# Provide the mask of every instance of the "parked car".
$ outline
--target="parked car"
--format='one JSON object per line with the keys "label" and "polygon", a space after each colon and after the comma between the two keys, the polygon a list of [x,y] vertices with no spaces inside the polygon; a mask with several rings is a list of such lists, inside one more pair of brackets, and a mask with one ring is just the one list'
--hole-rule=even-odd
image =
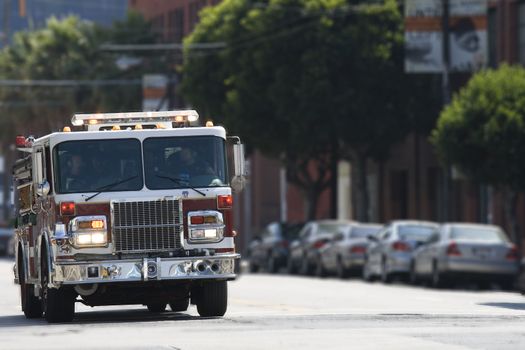
{"label": "parked car", "polygon": [[430,236],[438,230],[439,226],[433,222],[419,221],[400,220],[394,221],[387,225],[375,236],[368,236],[371,242],[367,250],[365,264],[363,270],[363,279],[370,281],[379,276],[384,283],[389,283],[395,277],[407,278],[409,275],[413,252],[418,246],[427,241]]}
{"label": "parked car", "polygon": [[311,275],[315,271],[319,258],[319,249],[332,239],[335,234],[344,230],[352,223],[349,221],[325,220],[308,222],[302,229],[297,240],[292,242],[290,248],[290,253],[287,266],[288,272],[292,274],[297,273],[307,275]]}
{"label": "parked car", "polygon": [[352,273],[357,274],[361,274],[365,259],[366,252],[369,242],[368,236],[377,234],[381,229],[383,225],[375,224],[352,223],[336,234],[331,241],[324,246],[320,251],[320,261],[317,265],[317,275],[322,276],[329,274],[335,274],[341,278],[346,278]]}
{"label": "parked car", "polygon": [[14,229],[12,228],[0,228],[0,255],[13,256],[14,256]]}
{"label": "parked car", "polygon": [[491,225],[456,223],[449,223],[442,226],[440,230],[436,232],[421,246],[415,252],[411,268],[411,280],[416,283],[418,279],[424,278],[430,280],[433,286],[438,287],[452,284],[460,278],[465,277],[483,283],[498,282],[505,288],[512,288],[519,271],[519,255],[517,247],[511,243],[504,231],[499,227]]}
{"label": "parked car", "polygon": [[300,231],[304,224],[294,224],[288,223],[272,222],[258,235],[253,239],[249,246],[248,253],[250,261],[250,272],[256,272],[263,267],[269,272],[274,273],[287,266],[287,262],[289,253],[289,246],[291,241],[297,238]]}

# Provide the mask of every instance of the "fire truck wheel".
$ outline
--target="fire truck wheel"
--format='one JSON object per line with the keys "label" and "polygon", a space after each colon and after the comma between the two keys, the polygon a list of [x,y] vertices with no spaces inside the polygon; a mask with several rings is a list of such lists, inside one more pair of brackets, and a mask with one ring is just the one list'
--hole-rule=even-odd
{"label": "fire truck wheel", "polygon": [[198,290],[198,294],[196,302],[198,314],[202,317],[219,317],[225,315],[227,308],[227,281],[215,281],[213,282],[208,282],[202,285]]}
{"label": "fire truck wheel", "polygon": [[19,277],[20,282],[21,298],[21,306],[24,313],[25,317],[29,319],[38,318],[42,317],[42,305],[38,297],[34,295],[34,289],[33,285],[29,285],[25,283],[25,273],[23,269],[23,265],[21,261],[19,261],[18,266],[20,270]]}
{"label": "fire truck wheel", "polygon": [[165,312],[167,304],[165,303],[150,303],[146,305],[149,311],[154,313],[158,313]]}
{"label": "fire truck wheel", "polygon": [[70,290],[63,287],[57,289],[48,287],[48,274],[47,259],[45,254],[42,259],[42,292],[41,298],[42,300],[42,307],[45,319],[50,323],[57,323],[70,322],[73,320],[75,311],[75,301],[76,295]]}
{"label": "fire truck wheel", "polygon": [[182,298],[184,299],[180,299],[172,301],[169,304],[170,307],[173,312],[180,312],[185,311],[188,309],[189,305],[189,298]]}

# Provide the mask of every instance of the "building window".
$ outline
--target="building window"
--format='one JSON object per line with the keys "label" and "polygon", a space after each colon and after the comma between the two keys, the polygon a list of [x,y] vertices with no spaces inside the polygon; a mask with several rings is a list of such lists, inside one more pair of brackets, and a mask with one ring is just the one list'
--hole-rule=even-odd
{"label": "building window", "polygon": [[519,62],[523,65],[525,65],[525,2],[520,2],[518,5],[518,54]]}
{"label": "building window", "polygon": [[198,23],[199,19],[199,13],[201,9],[207,5],[206,0],[197,0],[195,1],[189,5],[189,16],[190,30],[191,32],[197,23]]}

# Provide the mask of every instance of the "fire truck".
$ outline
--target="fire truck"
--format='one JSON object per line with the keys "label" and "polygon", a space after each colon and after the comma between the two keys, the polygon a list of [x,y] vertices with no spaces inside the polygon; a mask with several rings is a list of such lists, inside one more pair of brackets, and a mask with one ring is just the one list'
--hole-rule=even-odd
{"label": "fire truck", "polygon": [[224,128],[210,122],[198,127],[198,113],[192,110],[173,111],[91,114],[77,114],[72,117],[72,126],[39,138],[17,136],[16,144],[20,155],[14,166],[13,173],[17,200],[15,282],[20,285],[22,310],[27,318],[44,317],[49,323],[73,321],[77,301],[89,306],[136,304],[144,305],[152,312],[164,312],[168,305],[173,312],[186,311],[190,304],[195,305],[201,317],[222,317],[227,309],[227,282],[236,278],[235,261],[241,257],[236,253],[234,241],[232,191],[241,190],[245,180],[244,149],[238,137],[228,137]]}

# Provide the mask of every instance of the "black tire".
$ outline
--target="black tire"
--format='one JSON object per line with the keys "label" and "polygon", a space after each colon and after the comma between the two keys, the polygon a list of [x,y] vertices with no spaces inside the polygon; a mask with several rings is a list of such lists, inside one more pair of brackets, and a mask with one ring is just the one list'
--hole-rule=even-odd
{"label": "black tire", "polygon": [[317,277],[324,278],[328,276],[328,273],[322,262],[321,257],[318,257],[316,264],[316,266],[315,273]]}
{"label": "black tire", "polygon": [[337,276],[342,279],[345,279],[349,277],[349,275],[350,275],[348,270],[344,265],[341,257],[339,256],[337,259]]}
{"label": "black tire", "polygon": [[294,263],[292,258],[290,257],[288,257],[287,264],[287,273],[291,275],[293,275],[297,273],[297,270]]}
{"label": "black tire", "polygon": [[187,311],[187,310],[189,306],[189,298],[182,298],[184,299],[180,299],[169,302],[170,309],[174,312],[178,312]]}
{"label": "black tire", "polygon": [[[33,285],[29,285],[25,283],[25,273],[23,264],[21,259],[19,258],[18,264],[19,276],[20,289],[21,299],[21,307],[24,314],[27,319],[33,319],[42,317],[42,305],[39,298],[34,295],[34,289]],[[18,255],[21,256],[21,254]]]}
{"label": "black tire", "polygon": [[388,272],[388,266],[386,260],[386,258],[384,258],[382,262],[381,273],[381,281],[386,284],[390,284],[392,281],[392,274]]}
{"label": "black tire", "polygon": [[301,259],[300,274],[306,276],[311,276],[312,274],[312,270],[309,262],[307,256],[303,256],[302,261]]}
{"label": "black tire", "polygon": [[511,291],[516,290],[516,281],[514,277],[508,277],[510,278],[505,278],[500,281],[499,284],[500,288],[505,291]]}
{"label": "black tire", "polygon": [[196,292],[198,293],[196,300],[197,311],[201,317],[221,317],[226,313],[227,307],[227,299],[228,295],[227,290],[227,281],[215,281],[213,282],[208,282],[199,287]]}
{"label": "black tire", "polygon": [[275,258],[271,252],[270,253],[268,256],[267,263],[267,271],[270,273],[274,274],[278,272],[279,268],[279,267]]}
{"label": "black tire", "polygon": [[375,276],[372,274],[370,272],[368,260],[365,256],[365,261],[362,270],[362,277],[364,281],[368,282],[372,282],[375,280]]}
{"label": "black tire", "polygon": [[58,288],[49,288],[48,285],[49,278],[48,274],[47,257],[44,252],[41,264],[41,291],[42,309],[46,320],[50,323],[61,323],[70,322],[73,320],[75,311],[75,301],[76,295],[74,291],[65,287]]}
{"label": "black tire", "polygon": [[254,273],[258,272],[259,268],[259,266],[254,263],[251,260],[249,263],[249,269],[250,273]]}
{"label": "black tire", "polygon": [[410,284],[414,285],[418,285],[420,281],[419,282],[419,278],[417,275],[415,268],[415,261],[412,261],[410,265],[409,282]]}
{"label": "black tire", "polygon": [[147,304],[146,305],[148,310],[153,313],[161,313],[166,311],[167,303],[149,303]]}
{"label": "black tire", "polygon": [[439,289],[442,289],[448,287],[450,282],[443,273],[439,272],[437,262],[433,262],[431,279],[431,283],[432,287]]}

